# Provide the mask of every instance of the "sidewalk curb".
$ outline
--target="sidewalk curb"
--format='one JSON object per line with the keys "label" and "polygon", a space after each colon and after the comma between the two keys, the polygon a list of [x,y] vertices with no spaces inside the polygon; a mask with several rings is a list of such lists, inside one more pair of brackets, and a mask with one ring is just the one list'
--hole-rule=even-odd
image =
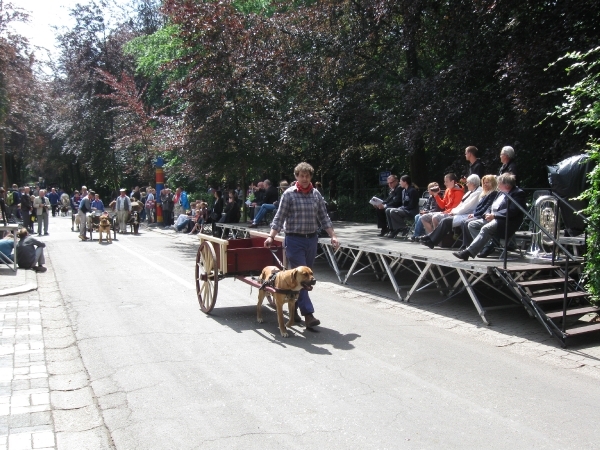
{"label": "sidewalk curb", "polygon": [[26,275],[25,274],[26,280],[24,284],[19,286],[0,290],[0,297],[19,294],[29,292],[38,289],[37,277],[36,272],[32,270],[22,269],[17,270],[24,270]]}

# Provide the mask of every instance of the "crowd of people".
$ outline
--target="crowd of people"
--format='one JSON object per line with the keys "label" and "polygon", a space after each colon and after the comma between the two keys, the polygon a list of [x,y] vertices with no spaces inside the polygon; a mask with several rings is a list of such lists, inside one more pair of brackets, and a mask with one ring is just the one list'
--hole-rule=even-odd
{"label": "crowd of people", "polygon": [[514,148],[507,146],[503,147],[500,153],[501,166],[497,175],[486,174],[486,167],[477,156],[478,151],[476,147],[470,146],[465,149],[465,158],[469,163],[469,175],[460,181],[455,173],[447,173],[444,177],[444,190],[435,182],[430,183],[427,188],[428,197],[423,206],[419,208],[419,196],[408,174],[399,178],[395,175],[390,175],[387,180],[389,191],[387,199],[375,204],[380,237],[394,238],[400,234],[407,236],[410,230],[405,220],[414,218],[414,231],[410,239],[433,249],[437,245],[441,245],[445,237],[450,234],[462,236],[462,247],[453,255],[465,261],[473,257],[485,258],[490,255],[499,240],[513,235],[519,227],[524,216],[520,208],[525,208],[525,192],[518,188]]}

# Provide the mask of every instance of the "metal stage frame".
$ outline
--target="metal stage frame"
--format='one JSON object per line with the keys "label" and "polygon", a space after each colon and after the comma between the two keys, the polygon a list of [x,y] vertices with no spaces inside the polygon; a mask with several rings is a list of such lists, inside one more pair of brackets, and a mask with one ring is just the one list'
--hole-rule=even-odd
{"label": "metal stage frame", "polygon": [[[318,239],[322,251],[319,257],[324,257],[342,284],[348,284],[351,278],[364,272],[371,273],[380,281],[389,281],[400,301],[409,302],[415,294],[429,290],[435,290],[448,299],[466,291],[485,325],[490,325],[490,321],[486,318],[486,311],[503,308],[522,306],[521,300],[517,298],[508,290],[503,290],[504,285],[494,272],[503,266],[503,260],[491,258],[477,258],[467,261],[458,260],[452,253],[455,249],[440,248],[430,249],[424,245],[399,238],[391,239],[377,236],[379,231],[374,224],[347,223],[335,222],[334,227],[340,246],[334,250],[328,237]],[[214,224],[219,228],[230,228],[233,237],[268,236],[269,228],[250,228],[245,224]],[[508,304],[483,307],[475,289],[480,286],[486,286],[503,298],[509,300]],[[524,255],[511,252],[507,268],[512,266],[525,270],[533,268],[540,264],[548,264],[549,261],[538,260],[534,263]],[[401,285],[398,280],[406,280],[409,284]],[[277,239],[284,240],[281,234]]]}

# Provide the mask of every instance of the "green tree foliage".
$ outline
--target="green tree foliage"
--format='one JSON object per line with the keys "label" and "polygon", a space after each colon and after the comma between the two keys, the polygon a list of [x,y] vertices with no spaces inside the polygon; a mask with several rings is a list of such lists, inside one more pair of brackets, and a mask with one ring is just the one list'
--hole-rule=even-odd
{"label": "green tree foliage", "polygon": [[3,181],[4,185],[28,181],[29,174],[35,170],[40,160],[38,156],[45,143],[43,125],[44,112],[42,107],[43,103],[41,97],[42,87],[34,77],[35,60],[26,39],[12,30],[12,25],[16,22],[26,22],[29,18],[23,11],[7,2],[0,0],[0,153],[2,157]]}
{"label": "green tree foliage", "polygon": [[600,304],[600,46],[586,52],[573,52],[566,55],[557,62],[567,61],[573,63],[565,70],[572,76],[576,77],[580,80],[567,87],[556,90],[564,95],[564,102],[553,111],[552,115],[566,120],[567,126],[564,133],[585,135],[589,139],[587,153],[595,166],[589,176],[589,188],[582,194],[581,198],[587,200],[588,205],[584,212],[588,217],[591,225],[588,229],[586,264],[587,287],[592,294],[596,304]]}

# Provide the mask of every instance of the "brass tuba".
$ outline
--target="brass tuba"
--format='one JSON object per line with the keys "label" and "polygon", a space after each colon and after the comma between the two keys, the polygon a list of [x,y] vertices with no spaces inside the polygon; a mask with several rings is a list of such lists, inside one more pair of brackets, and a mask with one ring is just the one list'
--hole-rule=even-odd
{"label": "brass tuba", "polygon": [[[536,256],[540,253],[548,253],[552,251],[553,241],[558,238],[555,234],[555,226],[557,218],[557,201],[555,197],[551,195],[543,195],[536,199],[533,208],[533,216],[535,221],[532,225],[532,243],[529,253]],[[535,222],[539,223],[546,233],[541,230]],[[546,234],[547,232],[552,238],[552,239]]]}

